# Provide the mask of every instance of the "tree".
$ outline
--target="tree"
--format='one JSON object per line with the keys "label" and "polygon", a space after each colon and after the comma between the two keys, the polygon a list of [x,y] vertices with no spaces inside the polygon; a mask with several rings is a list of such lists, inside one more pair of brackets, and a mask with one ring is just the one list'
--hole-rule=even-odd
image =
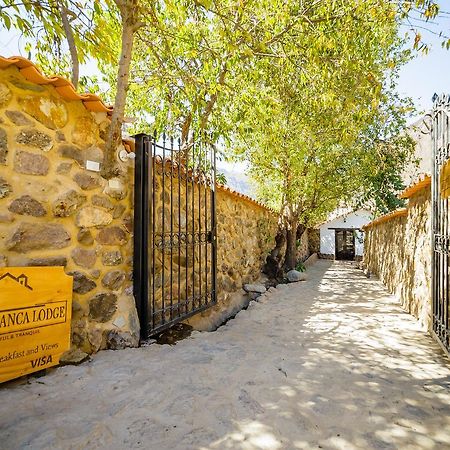
{"label": "tree", "polygon": [[[283,40],[283,59],[258,62],[259,77],[253,82],[248,78],[244,84],[245,88],[236,104],[235,119],[240,124],[235,135],[239,142],[238,154],[250,162],[250,173],[259,185],[259,197],[280,211],[280,231],[286,234],[285,270],[293,269],[296,263],[296,244],[299,228],[304,229],[322,219],[343,201],[350,201],[367,194],[369,187],[375,180],[365,174],[379,171],[376,157],[367,157],[366,153],[373,155],[376,148],[366,145],[371,131],[373,140],[380,129],[401,130],[405,105],[395,104],[388,73],[395,77],[395,70],[404,60],[398,33],[395,7],[385,2],[372,1],[362,5],[358,2],[347,2],[346,9],[329,10],[332,4],[322,5],[334,19],[320,20],[321,15],[312,17],[300,44],[286,36]],[[390,170],[397,170],[402,162],[401,154],[388,147],[391,161]],[[396,124],[387,128],[389,121]]]}

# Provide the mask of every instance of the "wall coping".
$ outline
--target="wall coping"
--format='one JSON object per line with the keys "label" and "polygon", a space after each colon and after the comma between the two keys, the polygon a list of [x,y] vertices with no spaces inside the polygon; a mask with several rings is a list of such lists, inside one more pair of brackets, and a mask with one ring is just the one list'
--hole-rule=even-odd
{"label": "wall coping", "polygon": [[396,210],[384,215],[379,217],[373,221],[363,226],[362,229],[365,231],[370,228],[371,228],[376,225],[389,221],[394,218],[399,217],[406,216],[408,211],[407,208],[400,208]]}
{"label": "wall coping", "polygon": [[37,85],[49,85],[53,86],[58,94],[66,101],[81,101],[87,110],[93,112],[104,112],[111,117],[114,107],[105,105],[99,96],[91,93],[81,94],[77,93],[75,88],[69,80],[59,76],[46,77],[35,64],[23,57],[19,56],[14,56],[7,58],[0,56],[0,69],[6,69],[10,67],[15,66],[26,80]]}
{"label": "wall coping", "polygon": [[232,195],[234,197],[236,197],[247,201],[266,210],[271,213],[276,214],[277,212],[269,207],[258,201],[247,195],[241,193],[225,185],[219,184],[217,184],[217,188]]}
{"label": "wall coping", "polygon": [[422,174],[418,179],[417,181],[413,183],[409,186],[401,193],[399,194],[399,198],[404,199],[410,198],[413,195],[419,191],[431,185],[431,175],[427,174]]}

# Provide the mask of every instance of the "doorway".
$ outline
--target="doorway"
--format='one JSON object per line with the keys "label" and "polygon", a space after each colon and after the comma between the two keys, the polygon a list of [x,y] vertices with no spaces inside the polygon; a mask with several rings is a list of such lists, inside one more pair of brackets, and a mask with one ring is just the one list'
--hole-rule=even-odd
{"label": "doorway", "polygon": [[355,256],[355,238],[353,230],[345,229],[335,230],[335,256],[337,260],[354,260]]}

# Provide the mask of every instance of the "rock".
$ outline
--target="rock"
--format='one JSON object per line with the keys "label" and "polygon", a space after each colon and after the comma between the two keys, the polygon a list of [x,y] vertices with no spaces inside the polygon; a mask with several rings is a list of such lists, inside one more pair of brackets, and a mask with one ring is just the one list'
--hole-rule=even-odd
{"label": "rock", "polygon": [[8,265],[8,260],[6,255],[0,254],[0,267],[7,267]]}
{"label": "rock", "polygon": [[44,92],[45,90],[46,89],[42,86],[38,85],[34,83],[29,83],[25,81],[23,81],[23,79],[16,78],[18,79],[12,79],[11,82],[15,87],[23,91],[40,92]]}
{"label": "rock", "polygon": [[127,348],[131,348],[138,347],[139,343],[139,338],[131,333],[125,331],[111,330],[107,335],[107,348],[114,350],[121,350]]}
{"label": "rock", "polygon": [[16,229],[6,243],[6,248],[12,251],[23,253],[33,250],[50,249],[57,249],[64,248],[70,245],[71,238],[69,234],[62,225],[54,223],[21,223]]}
{"label": "rock", "polygon": [[133,217],[129,214],[127,214],[123,219],[122,223],[128,233],[132,233],[134,224],[133,223]]}
{"label": "rock", "polygon": [[35,129],[27,129],[29,130],[24,130],[19,133],[16,138],[17,143],[29,146],[38,148],[45,152],[47,152],[52,149],[53,145],[52,137]]}
{"label": "rock", "polygon": [[117,200],[122,200],[126,197],[127,193],[127,191],[126,187],[122,181],[118,178],[113,178],[108,181],[108,184],[104,192],[109,196]]}
{"label": "rock", "polygon": [[33,121],[26,117],[22,112],[16,111],[7,110],[6,109],[5,114],[13,124],[20,126],[29,126],[33,125]]}
{"label": "rock", "polygon": [[116,204],[113,211],[113,218],[115,219],[120,218],[126,209],[126,207],[125,206],[121,204]]}
{"label": "rock", "polygon": [[289,270],[291,271],[287,272],[286,276],[289,282],[293,282],[304,281],[308,278],[304,272],[302,272],[295,270]]}
{"label": "rock", "polygon": [[255,292],[250,292],[248,293],[249,299],[254,301],[255,300],[261,296],[261,293]]}
{"label": "rock", "polygon": [[244,284],[243,289],[247,292],[254,292],[259,293],[261,294],[266,292],[266,288],[264,285],[260,284]]}
{"label": "rock", "polygon": [[90,274],[93,278],[98,279],[100,276],[101,275],[101,271],[98,269],[93,269],[90,273]]}
{"label": "rock", "polygon": [[27,262],[27,266],[64,266],[64,268],[67,264],[67,258],[63,256],[49,256],[51,257],[47,257],[35,258],[31,259]]}
{"label": "rock", "polygon": [[28,195],[24,195],[14,200],[9,206],[8,209],[11,212],[22,215],[28,215],[36,217],[41,217],[46,215],[46,211],[40,202]]}
{"label": "rock", "polygon": [[78,348],[74,348],[67,351],[61,355],[60,360],[60,364],[67,365],[77,365],[89,359],[90,359],[89,355]]}
{"label": "rock", "polygon": [[103,253],[102,256],[102,261],[103,265],[108,266],[113,266],[121,264],[123,260],[122,257],[121,253],[118,249],[114,251],[108,251]]}
{"label": "rock", "polygon": [[107,272],[104,276],[101,281],[103,286],[112,290],[118,290],[123,284],[125,280],[126,276],[124,272],[120,270],[114,270]]}
{"label": "rock", "polygon": [[86,201],[87,196],[74,190],[69,190],[61,196],[53,203],[52,207],[53,215],[56,217],[66,217],[70,216],[76,212]]}
{"label": "rock", "polygon": [[0,164],[6,165],[7,161],[8,147],[8,141],[6,131],[2,128],[0,128]]}
{"label": "rock", "polygon": [[94,328],[89,330],[88,334],[88,338],[91,345],[91,351],[95,353],[96,352],[97,352],[101,349],[105,349],[106,347],[106,335],[105,337],[106,331],[105,333],[102,329],[96,328]]}
{"label": "rock", "polygon": [[95,206],[101,207],[108,210],[113,210],[115,209],[115,205],[106,197],[98,195],[93,195],[91,199],[91,203]]}
{"label": "rock", "polygon": [[81,228],[78,232],[77,237],[78,242],[84,245],[91,245],[94,241],[94,239],[90,230],[85,228]]}
{"label": "rock", "polygon": [[81,147],[88,147],[93,145],[97,141],[98,137],[98,127],[91,115],[85,115],[77,118],[74,126],[72,132],[71,139],[73,143]]}
{"label": "rock", "polygon": [[86,190],[91,190],[96,188],[100,186],[100,180],[98,176],[90,174],[91,173],[85,172],[78,172],[73,178],[75,182],[79,185],[81,189]]}
{"label": "rock", "polygon": [[83,227],[87,228],[91,227],[104,226],[109,225],[112,221],[112,214],[102,209],[95,207],[91,207],[87,206],[80,210],[77,215],[75,221],[77,226],[81,228]]}
{"label": "rock", "polygon": [[73,299],[72,302],[72,312],[73,314],[78,313],[83,313],[83,308],[79,302]]}
{"label": "rock", "polygon": [[97,258],[95,250],[91,249],[85,249],[78,247],[73,249],[71,253],[72,258],[77,265],[83,267],[90,269],[94,266]]}
{"label": "rock", "polygon": [[81,166],[84,167],[85,163],[85,157],[83,151],[79,148],[75,146],[71,145],[63,144],[64,145],[60,145],[58,151],[61,157],[73,159],[75,161]]}
{"label": "rock", "polygon": [[85,150],[85,156],[86,160],[97,162],[101,164],[102,163],[104,159],[104,155],[102,149],[101,149],[97,146],[93,145]]}
{"label": "rock", "polygon": [[17,151],[15,156],[14,163],[14,170],[19,173],[33,175],[47,175],[50,165],[48,158],[43,155],[39,155],[22,151]]}
{"label": "rock", "polygon": [[48,128],[55,130],[56,129],[62,128],[68,123],[68,112],[66,106],[60,99],[55,97],[30,96],[19,99],[19,103],[22,107],[23,111],[31,116]]}
{"label": "rock", "polygon": [[73,165],[73,163],[63,163],[59,164],[56,170],[58,174],[65,174],[69,173]]}
{"label": "rock", "polygon": [[96,288],[97,284],[93,280],[89,279],[86,275],[81,272],[77,271],[73,271],[66,273],[73,277],[73,292],[80,294],[84,294],[91,291]]}
{"label": "rock", "polygon": [[5,107],[10,101],[12,97],[12,95],[11,91],[5,83],[0,83],[0,107]]}
{"label": "rock", "polygon": [[89,318],[96,321],[104,323],[109,321],[113,316],[117,309],[117,296],[112,293],[100,293],[92,297],[89,301]]}
{"label": "rock", "polygon": [[0,177],[0,199],[3,198],[7,197],[12,191],[12,188],[10,184],[2,177]]}
{"label": "rock", "polygon": [[127,236],[124,230],[116,225],[112,227],[104,228],[98,234],[96,238],[97,242],[104,245],[124,245],[127,241]]}

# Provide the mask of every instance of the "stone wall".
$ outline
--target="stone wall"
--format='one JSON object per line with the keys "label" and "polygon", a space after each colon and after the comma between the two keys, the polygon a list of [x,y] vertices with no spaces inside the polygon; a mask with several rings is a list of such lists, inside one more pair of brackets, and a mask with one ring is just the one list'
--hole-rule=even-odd
{"label": "stone wall", "polygon": [[404,309],[418,319],[423,329],[431,329],[431,259],[430,230],[431,222],[430,185],[413,194],[410,198],[405,215],[397,217],[368,226],[365,231],[364,268],[375,274],[400,301]]}
{"label": "stone wall", "polygon": [[0,263],[4,266],[34,266],[61,265],[74,279],[72,337],[73,345],[88,353],[96,352],[100,349],[125,345],[137,345],[139,329],[131,286],[132,230],[131,189],[132,168],[122,164],[121,173],[117,178],[107,181],[96,172],[86,170],[87,160],[93,168],[103,160],[104,136],[110,122],[105,113],[88,112],[81,101],[64,101],[53,86],[30,83],[24,78],[16,67],[0,70]]}
{"label": "stone wall", "polygon": [[241,288],[243,284],[253,282],[261,276],[261,270],[268,254],[275,244],[274,238],[276,234],[278,215],[262,206],[243,197],[238,196],[227,190],[219,188],[217,194],[217,226],[218,248],[218,298],[219,306],[228,302],[231,295]]}
{"label": "stone wall", "polygon": [[[110,122],[105,113],[93,113],[87,110],[81,101],[65,101],[51,85],[40,85],[27,81],[15,67],[0,70],[0,265],[5,266],[34,266],[61,265],[74,279],[72,336],[72,346],[90,354],[102,349],[139,345],[139,325],[132,289],[132,232],[134,171],[131,163],[119,163],[120,174],[112,180],[103,179],[95,166],[102,165],[105,133]],[[259,279],[267,254],[273,248],[277,225],[277,215],[254,201],[223,187],[218,187],[216,196],[218,253],[217,278],[218,305],[190,319],[192,324],[209,323],[204,329],[211,329],[242,305],[242,285]],[[171,281],[167,261],[160,252],[156,254],[155,265],[158,304],[171,289],[160,290]],[[163,193],[160,179],[155,180],[155,228],[161,228],[163,204],[167,207],[170,191]],[[177,230],[179,220],[182,229],[192,229],[192,215],[183,213],[182,204],[180,214],[174,213],[172,225]],[[178,199],[185,199],[183,182],[178,195],[177,181],[165,185],[174,191],[172,208],[178,212]],[[195,260],[194,284],[199,285],[199,246],[191,246],[196,253],[187,255],[190,261]],[[188,186],[189,198],[205,199],[204,186]],[[186,256],[181,253],[173,259],[174,267],[186,267]],[[179,279],[173,278],[173,293],[177,291],[176,283],[185,284],[185,276],[192,277],[183,270]],[[166,231],[170,228],[170,215],[165,213]],[[196,221],[198,207],[196,201],[193,208]],[[307,239],[302,246],[302,251],[308,246]],[[200,220],[207,219],[202,212]],[[206,209],[211,208],[208,199]]]}

